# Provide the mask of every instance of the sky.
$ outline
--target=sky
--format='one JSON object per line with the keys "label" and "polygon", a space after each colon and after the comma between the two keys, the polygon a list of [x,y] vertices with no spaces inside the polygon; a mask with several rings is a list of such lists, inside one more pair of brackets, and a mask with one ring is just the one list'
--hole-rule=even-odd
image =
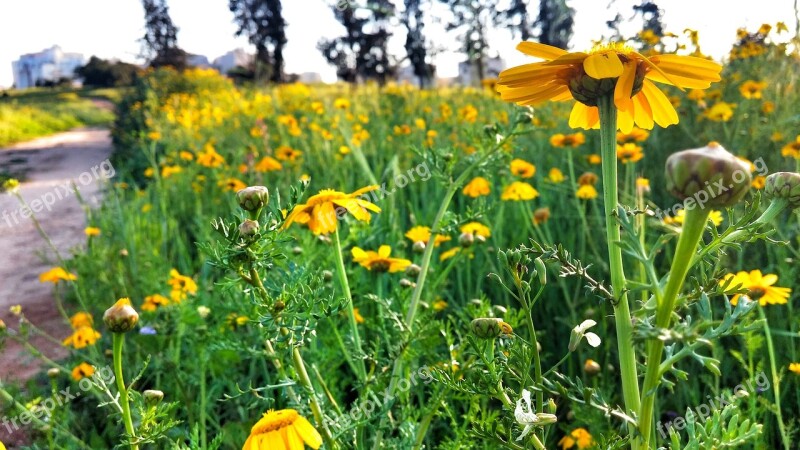
{"label": "sky", "polygon": [[[144,35],[143,11],[140,0],[0,0],[0,87],[10,87],[13,82],[11,63],[21,55],[60,45],[64,51],[83,53],[87,59],[92,55],[135,62],[140,49],[139,38]],[[664,11],[664,21],[667,30],[680,34],[686,28],[699,29],[701,49],[718,59],[725,55],[735,37],[736,29],[743,26],[756,30],[761,23],[785,22],[793,32],[797,21],[792,0],[657,0]],[[287,23],[286,71],[290,73],[319,72],[327,82],[335,81],[335,70],[327,64],[315,46],[321,38],[338,36],[344,30],[336,21],[329,6],[334,0],[283,0],[284,14]],[[205,55],[211,60],[235,48],[251,49],[246,39],[233,37],[236,30],[226,0],[168,0],[171,17],[179,29],[179,45],[190,53]],[[590,48],[592,41],[608,33],[605,22],[613,18],[619,10],[627,20],[637,0],[615,0],[609,9],[610,0],[567,0],[567,4],[576,10],[574,34],[570,47],[577,50]],[[457,65],[464,57],[456,52],[459,47],[456,35],[445,33],[441,24],[429,24],[428,34],[436,46],[444,49],[434,60],[440,78],[457,75]],[[513,49],[516,42],[506,30],[495,30],[490,34],[491,52],[504,58],[508,67],[530,61]],[[402,57],[404,37],[401,27],[397,27],[395,35],[390,43],[390,50]],[[631,35],[641,28],[641,21],[623,23],[622,34]],[[448,14],[444,6],[436,4],[436,13]]]}

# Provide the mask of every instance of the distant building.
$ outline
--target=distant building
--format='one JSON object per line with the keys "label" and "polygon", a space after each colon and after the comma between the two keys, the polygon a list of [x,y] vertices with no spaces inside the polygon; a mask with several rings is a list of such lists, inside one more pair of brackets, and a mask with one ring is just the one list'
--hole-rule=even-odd
{"label": "distant building", "polygon": [[320,74],[316,72],[305,72],[298,75],[298,82],[306,84],[316,84],[322,82],[322,78]]}
{"label": "distant building", "polygon": [[213,60],[213,67],[223,74],[227,74],[231,70],[237,67],[248,67],[254,62],[254,55],[247,53],[243,48],[238,48],[222,55]]}
{"label": "distant building", "polygon": [[186,64],[190,67],[204,68],[208,68],[212,67],[211,64],[206,56],[187,53],[186,56]]}
{"label": "distant building", "polygon": [[[473,61],[466,61],[459,63],[459,71],[458,80],[459,84],[466,86],[476,86],[480,85],[480,80],[477,68],[477,63]],[[483,75],[483,79],[493,78],[497,78],[500,72],[504,70],[505,66],[505,63],[501,57],[493,57],[484,59]]]}
{"label": "distant building", "polygon": [[54,46],[40,52],[27,54],[20,56],[19,60],[12,62],[15,88],[20,89],[30,88],[48,81],[55,82],[62,78],[72,78],[76,69],[85,63],[83,55],[79,53],[71,53],[63,52],[59,46]]}

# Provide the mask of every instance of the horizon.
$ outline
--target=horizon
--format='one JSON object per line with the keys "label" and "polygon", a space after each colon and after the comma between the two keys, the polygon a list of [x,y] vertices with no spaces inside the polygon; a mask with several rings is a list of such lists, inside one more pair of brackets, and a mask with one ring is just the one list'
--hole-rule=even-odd
{"label": "horizon", "polygon": [[[38,11],[38,22],[12,21],[0,24],[0,40],[5,43],[0,50],[0,88],[9,88],[13,83],[12,62],[24,54],[33,53],[58,45],[66,52],[81,53],[87,62],[91,56],[140,64],[145,63],[138,55],[141,47],[138,40],[144,33],[143,11],[139,0],[123,0],[110,5],[100,0],[80,0],[69,4],[52,0],[36,0],[7,6],[3,18],[29,17]],[[736,29],[743,27],[754,30],[763,23],[775,24],[781,17],[795,17],[784,21],[791,31],[782,35],[778,41],[787,41],[797,26],[797,19],[792,0],[763,0],[761,8],[750,12],[747,20],[734,16],[738,8],[732,8],[729,2],[714,0],[698,4],[689,0],[673,0],[664,11],[663,22],[666,30],[681,35],[685,28],[698,29],[702,51],[718,60],[723,58],[734,41]],[[320,39],[336,37],[343,29],[335,19],[329,2],[322,0],[304,0],[282,4],[288,41],[285,51],[285,73],[317,72],[325,82],[336,82],[335,68],[327,63],[315,46]],[[168,4],[173,21],[179,29],[178,45],[187,52],[207,57],[210,61],[239,47],[253,54],[253,48],[244,37],[234,37],[236,27],[226,1],[206,2],[200,11],[192,0],[171,0]],[[611,33],[605,24],[619,12],[625,20],[620,25],[621,34],[629,37],[641,28],[641,20],[627,21],[637,0],[615,0],[613,10],[607,10],[606,3],[590,0],[573,0],[566,3],[576,10],[574,32],[569,48],[578,49],[591,47],[591,41]],[[446,50],[432,57],[439,79],[457,76],[458,64],[465,58],[458,50],[457,33],[448,33],[430,23],[426,28],[428,39]],[[490,56],[500,56],[508,67],[528,62],[530,58],[515,51],[516,42],[509,30],[493,28],[489,30]],[[390,53],[394,56],[403,55],[404,29],[396,25],[389,43]],[[430,10],[438,17],[450,14],[444,6],[436,2]],[[310,8],[315,9],[313,28],[306,23]],[[75,4],[80,5],[80,10],[94,13],[75,16]],[[715,21],[704,23],[702,19],[713,16]],[[309,29],[318,30],[316,34],[308,34]]]}

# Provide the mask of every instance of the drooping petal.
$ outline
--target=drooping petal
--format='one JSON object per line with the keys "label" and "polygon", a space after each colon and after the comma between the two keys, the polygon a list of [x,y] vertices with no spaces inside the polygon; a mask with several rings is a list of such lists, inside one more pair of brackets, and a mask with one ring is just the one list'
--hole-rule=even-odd
{"label": "drooping petal", "polygon": [[289,426],[282,429],[283,438],[286,443],[286,450],[304,450],[304,445],[303,441],[300,437],[295,430],[294,426]]}
{"label": "drooping petal", "polygon": [[645,79],[643,83],[642,93],[645,95],[653,113],[653,119],[659,126],[664,127],[678,123],[679,119],[678,115],[671,103],[664,93],[659,90],[651,81]]}
{"label": "drooping petal", "polygon": [[367,252],[362,249],[358,247],[354,247],[351,251],[351,253],[355,262],[359,262],[364,260],[369,257],[368,256]]}
{"label": "drooping petal", "polygon": [[632,108],[633,104],[631,99],[634,82],[636,77],[637,67],[636,61],[630,61],[626,63],[625,62],[623,71],[616,84],[614,94],[614,102],[618,110],[628,111]]}
{"label": "drooping petal", "polygon": [[626,134],[631,132],[633,128],[634,124],[634,114],[633,107],[628,108],[630,109],[624,110],[618,110],[617,117],[617,129]]}
{"label": "drooping petal", "polygon": [[328,234],[336,230],[338,223],[338,218],[332,202],[325,202],[315,206],[311,214],[311,219],[308,223],[308,226],[314,234]]}
{"label": "drooping petal", "polygon": [[527,55],[543,59],[550,61],[555,59],[568,53],[567,51],[560,48],[535,42],[525,41],[518,44],[516,48],[519,51]]}
{"label": "drooping petal", "polygon": [[591,107],[579,102],[576,102],[571,112],[569,120],[569,126],[572,128],[579,128],[588,129],[599,128],[599,111],[597,107]]}
{"label": "drooping petal", "polygon": [[283,440],[279,432],[277,431],[269,431],[263,440],[261,447],[263,449],[281,449],[285,448]]}
{"label": "drooping petal", "polygon": [[654,123],[652,111],[645,95],[641,91],[633,98],[634,108],[634,119],[637,126],[643,129],[649,130],[653,128]]}
{"label": "drooping petal", "polygon": [[307,445],[316,450],[323,444],[322,438],[318,431],[312,426],[308,420],[301,416],[293,423],[298,433]]}
{"label": "drooping petal", "polygon": [[382,258],[387,258],[390,256],[391,252],[391,247],[387,245],[381,245],[378,251],[378,255]]}
{"label": "drooping petal", "polygon": [[344,208],[359,221],[368,221],[372,218],[369,213],[366,209],[359,205],[357,200],[351,198],[349,199],[341,199],[331,201],[336,205]]}
{"label": "drooping petal", "polygon": [[771,286],[775,284],[776,283],[778,279],[777,275],[773,274],[766,274],[768,275],[764,275],[762,279],[762,283],[767,286]]}
{"label": "drooping petal", "polygon": [[621,76],[623,72],[623,65],[616,52],[611,52],[597,53],[589,55],[583,62],[583,67],[586,74],[595,79],[614,78]]}
{"label": "drooping petal", "polygon": [[380,185],[371,185],[357,190],[349,195],[351,197],[356,197],[368,192],[380,189]]}

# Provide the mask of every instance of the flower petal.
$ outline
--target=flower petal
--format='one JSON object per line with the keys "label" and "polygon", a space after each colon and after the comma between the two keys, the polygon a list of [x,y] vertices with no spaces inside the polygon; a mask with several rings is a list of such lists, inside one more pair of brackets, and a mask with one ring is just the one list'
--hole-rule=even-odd
{"label": "flower petal", "polygon": [[586,339],[590,346],[597,348],[601,343],[601,341],[600,337],[596,334],[592,332],[587,332],[585,335]]}
{"label": "flower petal", "polygon": [[599,128],[599,111],[597,107],[590,107],[579,102],[576,102],[571,112],[569,120],[569,126],[572,128],[579,128],[588,129]]}
{"label": "flower petal", "polygon": [[651,81],[645,79],[643,83],[642,93],[644,94],[652,110],[655,123],[662,127],[666,127],[678,123],[679,119],[678,115],[671,103],[664,93],[659,90]]}
{"label": "flower petal", "polygon": [[516,48],[519,51],[527,55],[543,59],[550,61],[567,54],[567,51],[557,47],[530,41],[525,41],[518,44]]}
{"label": "flower petal", "polygon": [[621,76],[623,72],[623,65],[616,52],[612,52],[598,53],[589,55],[583,62],[583,67],[586,74],[595,79],[614,78]]}

